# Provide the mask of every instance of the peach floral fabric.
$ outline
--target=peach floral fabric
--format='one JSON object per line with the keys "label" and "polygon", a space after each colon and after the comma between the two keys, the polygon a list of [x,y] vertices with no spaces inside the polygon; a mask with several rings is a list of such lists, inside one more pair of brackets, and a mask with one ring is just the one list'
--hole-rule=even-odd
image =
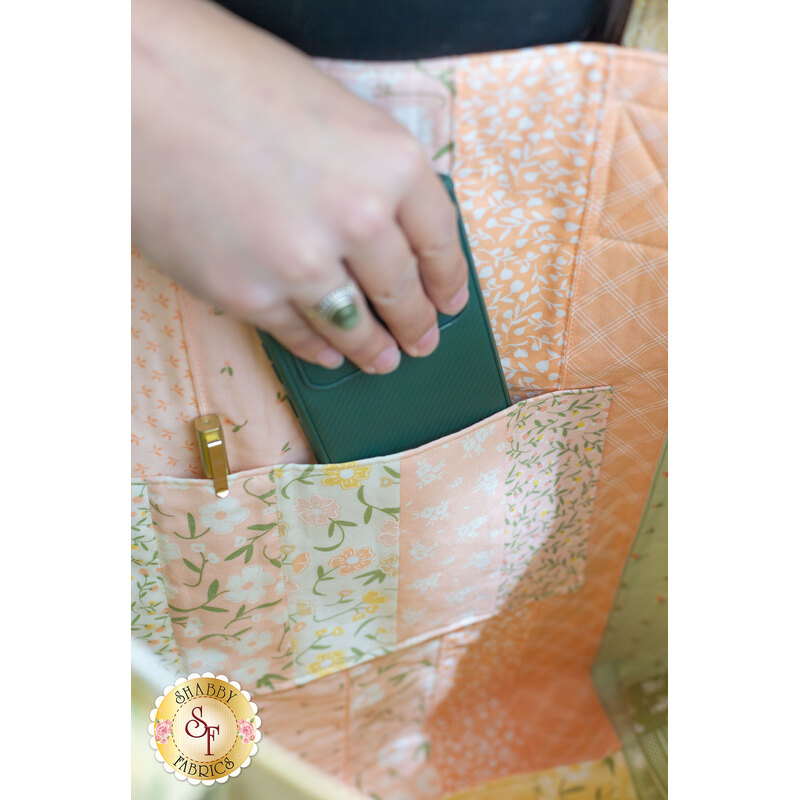
{"label": "peach floral fabric", "polygon": [[132,249],[132,474],[139,479],[160,473],[184,476],[201,476],[192,424],[199,411],[188,358],[188,351],[179,302],[180,290],[176,284],[143,258],[137,249]]}
{"label": "peach floral fabric", "polygon": [[[156,545],[145,568],[160,577],[153,613],[163,617],[166,639],[138,633],[189,670],[224,670],[257,696],[267,734],[327,771],[379,800],[423,800],[566,764],[599,761],[619,751],[619,743],[592,685],[590,671],[630,543],[635,534],[666,427],[666,58],[598,44],[560,46],[404,64],[319,63],[336,78],[396,116],[421,140],[433,164],[453,176],[502,363],[515,405],[465,431],[413,451],[346,465],[316,465],[252,329],[184,293],[134,252],[133,465],[138,514],[137,533]],[[229,498],[218,499],[200,473],[190,425],[194,416],[211,411],[223,419],[231,469]],[[144,607],[137,591],[134,613]]]}

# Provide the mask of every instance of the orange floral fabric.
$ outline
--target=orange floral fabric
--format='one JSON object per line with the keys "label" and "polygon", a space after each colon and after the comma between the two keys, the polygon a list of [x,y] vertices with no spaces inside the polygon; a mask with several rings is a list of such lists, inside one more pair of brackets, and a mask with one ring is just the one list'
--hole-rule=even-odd
{"label": "orange floral fabric", "polygon": [[469,58],[458,72],[458,98],[456,106],[457,145],[453,177],[470,236],[470,244],[513,400],[560,386],[566,326],[580,232],[586,208],[591,163],[597,138],[600,108],[607,79],[608,59],[594,49],[583,47],[563,47]]}

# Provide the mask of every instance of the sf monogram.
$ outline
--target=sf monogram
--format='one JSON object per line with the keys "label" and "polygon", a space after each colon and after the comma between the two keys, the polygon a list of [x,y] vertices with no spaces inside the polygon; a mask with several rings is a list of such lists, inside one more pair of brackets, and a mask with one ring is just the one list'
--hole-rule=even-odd
{"label": "sf monogram", "polygon": [[[205,736],[207,738],[206,755],[212,756],[211,748],[211,742],[219,732],[219,725],[213,726],[208,725],[202,718],[202,706],[196,706],[191,713],[191,719],[186,723],[185,728],[186,734],[193,738],[201,738]],[[192,730],[190,732],[190,726],[192,726]]]}

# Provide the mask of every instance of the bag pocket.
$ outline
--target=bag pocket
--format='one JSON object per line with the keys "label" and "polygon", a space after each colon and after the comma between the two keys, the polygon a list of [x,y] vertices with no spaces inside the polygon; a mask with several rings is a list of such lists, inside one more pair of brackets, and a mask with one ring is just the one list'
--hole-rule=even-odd
{"label": "bag pocket", "polygon": [[161,477],[146,482],[175,642],[189,671],[223,671],[256,693],[289,688],[476,622],[500,612],[580,587],[586,556],[587,533],[601,457],[611,389],[599,388],[553,392],[520,402],[460,432],[403,453],[343,464],[280,464],[230,475],[228,497],[215,497],[210,481]]}

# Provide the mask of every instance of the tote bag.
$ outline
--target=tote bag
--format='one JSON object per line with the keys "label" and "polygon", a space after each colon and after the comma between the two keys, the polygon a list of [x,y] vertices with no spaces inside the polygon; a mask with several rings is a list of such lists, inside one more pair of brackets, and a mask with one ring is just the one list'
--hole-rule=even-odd
{"label": "tote bag", "polygon": [[[209,671],[237,680],[256,701],[267,738],[350,791],[381,800],[422,800],[447,796],[512,798],[533,781],[574,798],[592,782],[592,797],[635,797],[634,774],[648,772],[647,762],[628,768],[638,732],[617,730],[652,676],[619,670],[631,643],[607,645],[595,688],[592,670],[657,472],[666,433],[666,57],[608,45],[574,44],[416,62],[381,63],[317,62],[327,73],[403,122],[423,144],[434,168],[453,177],[513,406],[468,428],[410,451],[346,464],[316,464],[252,328],[191,296],[133,250],[132,626],[142,675],[153,680]],[[231,494],[219,499],[203,475],[192,420],[213,412],[224,422]],[[230,791],[242,791],[255,774],[231,781]]]}

